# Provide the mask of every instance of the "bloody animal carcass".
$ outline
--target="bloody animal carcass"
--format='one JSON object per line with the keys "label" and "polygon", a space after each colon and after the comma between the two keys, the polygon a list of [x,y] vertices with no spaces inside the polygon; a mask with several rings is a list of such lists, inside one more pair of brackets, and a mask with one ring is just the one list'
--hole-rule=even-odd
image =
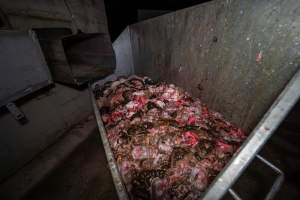
{"label": "bloody animal carcass", "polygon": [[131,199],[196,199],[200,197],[214,178],[222,169],[246,137],[242,130],[224,119],[221,114],[210,110],[200,99],[191,97],[188,93],[172,84],[160,83],[154,83],[149,78],[133,76],[129,78],[121,78],[116,81],[107,83],[101,88],[94,91],[96,96],[109,142],[125,186]]}

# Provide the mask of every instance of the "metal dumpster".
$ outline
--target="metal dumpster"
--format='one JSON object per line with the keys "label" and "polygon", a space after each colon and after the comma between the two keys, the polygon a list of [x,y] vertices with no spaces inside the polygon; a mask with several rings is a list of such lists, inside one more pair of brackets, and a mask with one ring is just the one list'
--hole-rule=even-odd
{"label": "metal dumpster", "polygon": [[[225,1],[217,0],[128,26],[114,43],[117,65],[115,74],[91,85],[91,91],[108,80],[114,80],[117,76],[134,74],[148,76],[155,80],[174,83],[200,98],[211,108],[222,113],[226,118],[248,131],[248,138],[219,175],[215,179],[204,195],[202,199],[221,199],[227,191],[236,199],[240,199],[238,195],[230,188],[255,156],[278,173],[278,177],[265,199],[271,199],[282,182],[283,175],[280,170],[257,154],[290,110],[300,97],[300,36],[300,12],[300,1],[288,1],[285,7],[281,6],[283,2],[267,1]],[[117,191],[120,199],[128,199],[108,142],[105,131],[93,93],[91,92],[95,112],[100,132]]]}

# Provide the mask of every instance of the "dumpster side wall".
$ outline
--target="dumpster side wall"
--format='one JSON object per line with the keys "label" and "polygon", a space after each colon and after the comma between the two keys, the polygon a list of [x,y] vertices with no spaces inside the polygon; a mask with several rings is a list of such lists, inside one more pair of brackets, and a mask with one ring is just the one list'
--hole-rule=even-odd
{"label": "dumpster side wall", "polygon": [[235,0],[228,1],[216,0],[138,23],[130,26],[132,48],[134,61],[135,73],[143,75],[147,75],[157,80],[170,82],[180,86],[191,92],[194,96],[201,97],[211,108],[223,113],[225,117],[248,131],[254,127],[299,67],[300,61],[300,0],[278,0],[274,1],[262,0],[247,0],[243,1]]}

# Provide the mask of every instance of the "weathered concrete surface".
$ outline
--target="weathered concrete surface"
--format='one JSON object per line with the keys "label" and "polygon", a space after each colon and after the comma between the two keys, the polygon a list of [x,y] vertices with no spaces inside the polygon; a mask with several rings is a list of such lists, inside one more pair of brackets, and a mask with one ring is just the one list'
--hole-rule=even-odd
{"label": "weathered concrete surface", "polygon": [[291,77],[299,67],[300,61],[300,0],[276,0],[272,1],[264,0],[247,0],[243,1],[235,0],[228,1],[217,0],[152,19],[130,26],[135,72],[138,74],[147,75],[155,79],[174,83],[188,90],[195,96],[200,96],[212,108],[224,114],[226,118],[234,122],[249,132],[259,120]]}
{"label": "weathered concrete surface", "polygon": [[[4,16],[13,29],[27,30],[33,28],[39,37],[49,68],[51,69],[54,81],[62,83],[80,85],[84,83],[87,79],[101,78],[112,73],[115,68],[115,57],[112,48],[110,37],[108,31],[106,15],[105,11],[104,0],[48,0],[44,1],[26,0],[28,1],[18,0],[2,0],[0,3],[0,11]],[[70,34],[69,31],[61,31],[64,29],[71,30],[74,34],[79,31],[84,32],[64,39],[62,45],[61,38]],[[73,69],[68,70],[69,66]]]}
{"label": "weathered concrete surface", "polygon": [[66,0],[66,5],[69,6],[69,9],[73,17],[72,17],[76,27],[84,32],[92,33],[95,32],[105,33],[109,36],[108,32],[107,21],[105,11],[104,0],[83,0],[85,1],[79,0]]}
{"label": "weathered concrete surface", "polygon": [[[59,166],[83,143],[93,134],[95,134],[96,127],[96,123],[95,119],[92,114],[85,120],[79,123],[57,142],[45,150],[38,156],[6,181],[0,184],[0,199],[11,200],[21,199],[23,197],[31,190],[36,186],[50,174]],[[45,197],[40,197],[43,199]]]}
{"label": "weathered concrete surface", "polygon": [[101,141],[98,131],[94,131],[92,135],[78,148],[55,170],[40,184],[30,192],[23,200],[99,200],[117,200],[118,198],[113,182],[103,147],[99,141]]}
{"label": "weathered concrete surface", "polygon": [[50,0],[46,1],[40,0],[25,0],[27,1],[19,0],[0,0],[0,6],[3,11],[7,16],[9,21],[13,28],[25,30],[29,28],[60,27],[68,27],[74,30],[79,29],[87,33],[99,32],[104,33],[108,33],[107,22],[105,11],[104,0],[87,0],[83,1],[77,0]]}

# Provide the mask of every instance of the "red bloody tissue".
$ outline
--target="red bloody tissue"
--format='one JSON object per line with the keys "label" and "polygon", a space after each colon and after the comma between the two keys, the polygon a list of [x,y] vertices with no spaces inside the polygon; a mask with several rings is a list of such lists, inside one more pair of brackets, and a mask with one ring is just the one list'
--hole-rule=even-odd
{"label": "red bloody tissue", "polygon": [[242,130],[224,119],[221,114],[210,110],[200,99],[193,98],[183,90],[173,85],[162,83],[158,83],[150,86],[144,77],[136,77],[125,79],[120,79],[107,85],[99,99],[99,103],[106,112],[101,113],[110,145],[124,183],[131,199],[162,199],[166,200],[177,199],[199,199],[205,190],[214,178],[222,169],[246,137]]}

